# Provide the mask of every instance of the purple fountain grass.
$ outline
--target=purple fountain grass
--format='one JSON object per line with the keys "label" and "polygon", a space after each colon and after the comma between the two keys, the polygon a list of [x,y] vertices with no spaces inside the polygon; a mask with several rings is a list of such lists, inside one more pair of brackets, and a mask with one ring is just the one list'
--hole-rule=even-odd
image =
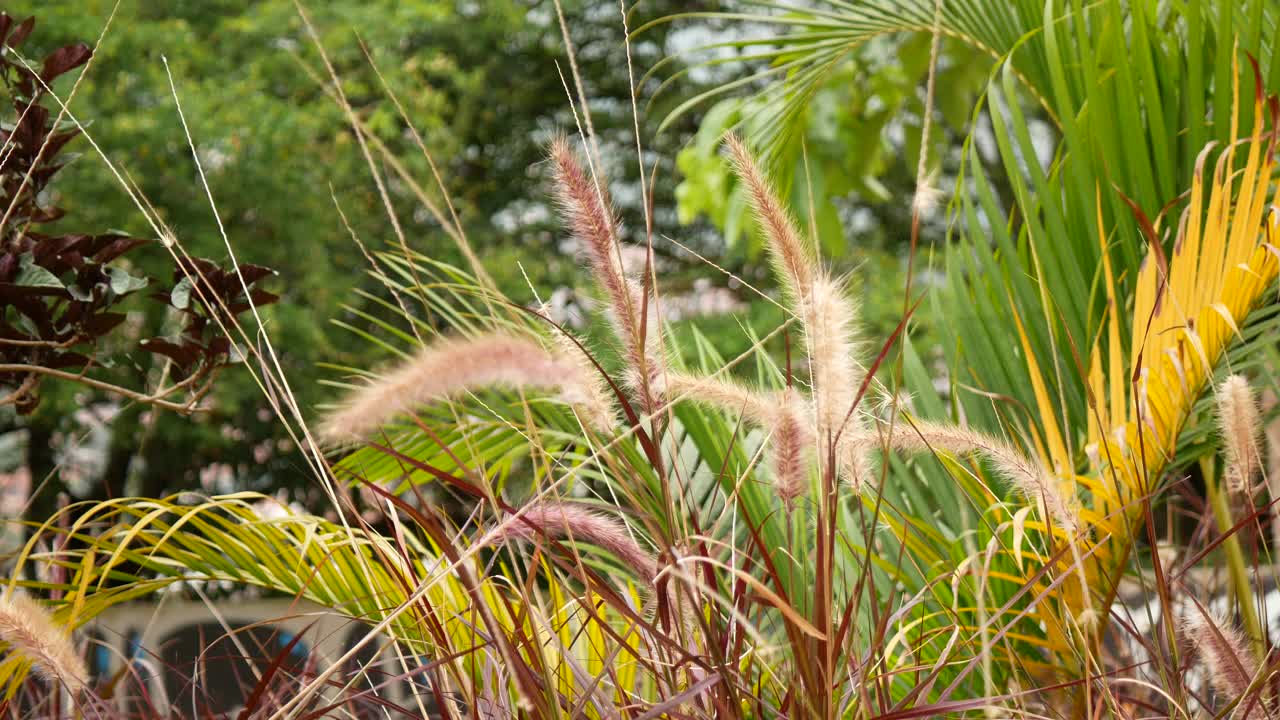
{"label": "purple fountain grass", "polygon": [[11,594],[0,600],[0,638],[18,655],[29,661],[37,674],[51,683],[60,683],[74,695],[86,687],[89,674],[80,655],[72,643],[69,631],[55,622],[43,605],[26,596]]}
{"label": "purple fountain grass", "polygon": [[1217,416],[1223,443],[1223,452],[1226,463],[1225,472],[1227,487],[1234,493],[1247,493],[1260,469],[1261,455],[1259,444],[1261,425],[1258,407],[1248,381],[1241,375],[1231,375],[1222,382],[1216,393]]}
{"label": "purple fountain grass", "polygon": [[772,435],[775,488],[779,496],[790,509],[796,500],[805,494],[807,475],[807,449],[813,446],[812,436],[801,412],[802,403],[794,390],[786,390],[784,394]]}
{"label": "purple fountain grass", "polygon": [[1041,507],[1044,513],[1068,533],[1074,535],[1082,525],[1077,500],[1064,494],[1052,474],[1043,464],[1022,453],[1005,440],[963,427],[914,419],[910,424],[902,420],[895,424],[892,436],[882,437],[876,434],[861,435],[856,442],[869,450],[879,446],[886,446],[903,452],[918,453],[941,451],[956,455],[979,453],[988,458],[995,470],[1007,480],[1015,491],[1027,502]]}
{"label": "purple fountain grass", "polygon": [[669,392],[673,400],[684,398],[712,405],[738,413],[754,424],[765,427],[771,426],[775,421],[778,408],[778,398],[772,394],[753,389],[734,381],[712,377],[700,377],[676,371],[670,371],[667,379]]}
{"label": "purple fountain grass", "polygon": [[742,141],[732,134],[725,140],[735,170],[746,187],[756,217],[764,231],[770,256],[780,275],[802,323],[809,360],[814,409],[813,434],[819,442],[837,441],[835,456],[840,462],[839,472],[856,488],[860,487],[866,466],[851,441],[852,436],[865,426],[862,414],[853,412],[853,405],[864,378],[863,370],[857,361],[856,306],[841,282],[831,276],[821,265],[810,243],[805,240],[790,214]]}
{"label": "purple fountain grass", "polygon": [[368,436],[397,416],[420,404],[444,399],[486,387],[499,386],[544,390],[559,389],[563,400],[582,408],[582,416],[592,422],[608,423],[596,428],[608,430],[613,409],[602,401],[597,374],[582,361],[546,350],[534,339],[499,333],[492,333],[472,338],[443,340],[422,349],[416,357],[351,394],[341,408],[324,419],[320,431],[321,437],[330,442],[356,440]]}
{"label": "purple fountain grass", "polygon": [[1252,705],[1244,715],[1238,716],[1249,720],[1262,720],[1268,716],[1267,710],[1262,701],[1245,697],[1259,668],[1258,659],[1250,653],[1241,634],[1232,627],[1211,617],[1202,609],[1196,609],[1184,615],[1179,627],[1180,633],[1203,663],[1215,690],[1229,701],[1241,700],[1239,708]]}
{"label": "purple fountain grass", "polygon": [[771,184],[757,165],[749,149],[735,134],[726,136],[726,143],[736,172],[747,188],[756,219],[762,227],[769,242],[770,256],[780,272],[785,287],[799,300],[806,295],[813,283],[814,252],[799,230],[790,213],[779,199]]}
{"label": "purple fountain grass", "polygon": [[[856,360],[856,308],[839,283],[824,272],[818,272],[802,306],[812,377],[818,438],[839,437],[842,444],[864,425],[862,413],[851,413],[857,393],[864,379],[862,370]],[[852,472],[853,464],[847,464],[841,471],[855,483],[859,482],[859,475]],[[838,449],[836,457],[845,458],[850,454]]]}
{"label": "purple fountain grass", "polygon": [[628,367],[626,374],[628,385],[647,401],[652,410],[665,394],[665,353],[661,339],[660,320],[654,303],[647,301],[643,286],[626,276],[619,257],[618,222],[606,187],[592,179],[565,138],[558,138],[551,144],[550,155],[555,171],[555,193],[562,218],[574,236],[584,247],[597,282],[607,296],[609,312],[617,334],[624,343]]}
{"label": "purple fountain grass", "polygon": [[575,503],[554,501],[544,501],[525,506],[486,534],[476,543],[477,547],[489,547],[511,540],[535,540],[540,537],[565,538],[594,544],[610,552],[648,584],[652,584],[658,573],[658,563],[654,555],[640,545],[620,520]]}
{"label": "purple fountain grass", "polygon": [[743,419],[770,432],[770,460],[773,468],[775,489],[789,508],[804,493],[807,473],[809,452],[815,445],[810,419],[811,414],[800,394],[790,389],[777,392],[761,392],[732,381],[714,378],[698,377],[672,371],[668,376],[668,388],[674,399],[685,398],[742,414]]}
{"label": "purple fountain grass", "polygon": [[569,335],[567,331],[556,333],[555,342],[559,356],[573,363],[578,382],[561,387],[561,398],[575,407],[582,416],[587,426],[606,433],[616,426],[616,407],[613,393],[601,372],[581,344]]}

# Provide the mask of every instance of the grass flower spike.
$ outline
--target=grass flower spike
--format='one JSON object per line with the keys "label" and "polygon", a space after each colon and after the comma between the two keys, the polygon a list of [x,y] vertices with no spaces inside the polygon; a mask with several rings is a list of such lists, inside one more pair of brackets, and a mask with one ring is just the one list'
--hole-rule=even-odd
{"label": "grass flower spike", "polygon": [[[588,363],[564,354],[547,351],[533,339],[498,333],[471,338],[443,340],[425,348],[413,359],[351,394],[343,406],[323,420],[321,436],[332,443],[366,438],[399,415],[419,405],[491,386],[536,389],[558,389],[563,399],[583,409],[583,417],[594,423],[609,423],[612,412],[599,389],[595,371]],[[608,424],[596,429],[608,430]]]}
{"label": "grass flower spike", "polygon": [[[1067,532],[1073,534],[1082,526],[1076,499],[1065,494],[1053,476],[1043,464],[1017,450],[1007,441],[966,428],[939,423],[916,420],[910,423],[900,422],[895,425],[893,436],[888,439],[888,446],[904,452],[913,453],[941,451],[957,455],[976,453],[984,455],[1025,501],[1043,508],[1044,513]],[[875,435],[864,435],[860,442],[864,447],[873,448],[882,441]]]}
{"label": "grass flower spike", "polygon": [[25,596],[11,594],[0,601],[0,637],[12,651],[29,661],[36,673],[48,681],[60,683],[74,695],[86,686],[89,675],[82,659],[73,644],[68,630],[58,625],[41,604]]}
{"label": "grass flower spike", "polygon": [[822,268],[811,245],[804,239],[791,216],[741,140],[731,135],[725,140],[735,169],[746,188],[757,219],[764,231],[770,256],[792,301],[803,328],[810,367],[810,379],[813,391],[813,435],[819,443],[838,441],[836,455],[840,462],[840,473],[857,487],[860,482],[864,465],[852,448],[852,437],[862,426],[860,415],[853,412],[854,400],[863,380],[863,372],[858,362],[855,327],[856,307],[845,291],[843,285]]}
{"label": "grass flower spike", "polygon": [[550,155],[554,168],[556,197],[563,219],[573,235],[584,247],[597,282],[607,297],[609,312],[617,334],[624,343],[628,368],[628,384],[654,408],[665,393],[665,352],[662,346],[660,323],[654,303],[645,301],[644,286],[627,277],[621,263],[618,236],[619,222],[613,210],[607,190],[585,170],[566,139],[560,137],[551,144]]}
{"label": "grass flower spike", "polygon": [[1239,709],[1252,705],[1246,713],[1233,716],[1253,720],[1262,720],[1269,716],[1261,700],[1245,696],[1258,670],[1258,660],[1247,650],[1244,639],[1236,630],[1206,616],[1204,610],[1194,610],[1183,617],[1180,629],[1184,639],[1190,647],[1194,648],[1204,665],[1214,689],[1221,695],[1220,702],[1230,702],[1240,699]]}
{"label": "grass flower spike", "polygon": [[810,413],[802,397],[793,390],[774,392],[761,392],[731,381],[693,376],[673,372],[668,375],[668,387],[674,399],[684,398],[718,407],[728,411],[738,413],[749,422],[768,431],[770,435],[770,457],[774,475],[774,484],[779,496],[790,507],[804,492],[808,471],[808,460],[815,441],[811,428]]}
{"label": "grass flower spike", "polygon": [[487,534],[476,545],[480,547],[489,547],[511,540],[534,540],[540,537],[563,538],[590,543],[609,551],[646,582],[652,583],[657,575],[658,565],[652,554],[641,547],[622,522],[578,504],[561,502],[539,502],[522,508]]}
{"label": "grass flower spike", "polygon": [[1225,471],[1228,488],[1234,493],[1247,493],[1260,469],[1261,456],[1258,442],[1261,429],[1261,425],[1258,408],[1247,380],[1239,375],[1231,375],[1223,381],[1216,394],[1217,411],[1226,463]]}

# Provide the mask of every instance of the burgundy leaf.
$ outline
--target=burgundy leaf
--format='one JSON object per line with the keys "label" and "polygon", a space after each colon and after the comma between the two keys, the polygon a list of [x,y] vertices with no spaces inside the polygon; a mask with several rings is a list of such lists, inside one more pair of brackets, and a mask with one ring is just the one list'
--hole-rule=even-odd
{"label": "burgundy leaf", "polygon": [[220,277],[221,273],[215,263],[209,260],[201,258],[183,257],[178,260],[178,266],[175,270],[174,281],[180,280],[189,274],[198,281],[202,275],[213,283],[216,277]]}
{"label": "burgundy leaf", "polygon": [[97,315],[92,316],[87,322],[83,323],[83,328],[94,337],[104,335],[112,330],[123,322],[128,316],[123,313],[102,313]]}
{"label": "burgundy leaf", "polygon": [[40,208],[31,214],[28,219],[34,223],[47,223],[55,221],[62,218],[66,213],[63,209],[55,207]]}
{"label": "burgundy leaf", "polygon": [[0,12],[0,44],[3,43],[11,27],[12,27],[13,19],[8,13]]}
{"label": "burgundy leaf", "polygon": [[[254,305],[261,306],[271,304],[275,302],[279,299],[278,295],[263,290],[253,289],[250,295]],[[238,315],[250,309],[250,303],[241,301],[227,304],[227,311],[232,315]]]}
{"label": "burgundy leaf", "polygon": [[48,140],[44,156],[47,158],[51,158],[57,155],[69,141],[77,137],[80,131],[77,127],[54,135]]}
{"label": "burgundy leaf", "polygon": [[8,38],[5,43],[12,48],[18,48],[28,37],[34,28],[35,20],[34,16],[28,18],[18,25],[18,26]]}
{"label": "burgundy leaf", "polygon": [[81,42],[58,49],[49,55],[44,61],[40,77],[47,83],[51,83],[54,79],[67,72],[86,63],[92,55],[92,49],[86,44]]}
{"label": "burgundy leaf", "polygon": [[83,367],[87,365],[91,362],[89,358],[82,354],[74,352],[60,352],[41,364],[57,369],[72,367]]}
{"label": "burgundy leaf", "polygon": [[[99,246],[97,250],[88,250],[95,262],[103,264],[108,263],[135,248],[150,242],[145,239],[107,235],[94,238],[95,241],[104,240],[110,240],[107,244]],[[99,244],[95,242],[90,245],[95,246]]]}
{"label": "burgundy leaf", "polygon": [[242,264],[239,266],[241,278],[243,278],[246,285],[252,285],[262,278],[277,274],[274,270],[268,267],[251,264]]}
{"label": "burgundy leaf", "polygon": [[199,346],[183,345],[159,338],[143,340],[138,346],[144,351],[165,356],[171,359],[179,366],[183,368],[188,368],[198,359],[200,351]]}

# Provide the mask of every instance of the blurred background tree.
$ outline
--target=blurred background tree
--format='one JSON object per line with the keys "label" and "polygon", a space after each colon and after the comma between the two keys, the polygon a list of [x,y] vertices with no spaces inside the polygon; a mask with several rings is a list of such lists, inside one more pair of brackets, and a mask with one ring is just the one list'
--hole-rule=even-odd
{"label": "blurred background tree", "polygon": [[[225,262],[226,252],[184,136],[161,58],[167,59],[226,231],[239,260],[274,267],[281,275],[267,287],[283,297],[263,315],[302,408],[313,408],[331,397],[322,363],[371,367],[388,359],[383,350],[343,325],[372,329],[352,308],[378,313],[352,291],[379,292],[335,205],[335,197],[356,236],[372,249],[399,244],[345,114],[316,79],[324,69],[291,0],[181,0],[160,4],[124,1],[71,105],[94,139],[129,176],[191,252]],[[552,221],[542,160],[546,141],[575,127],[560,73],[570,74],[560,26],[551,0],[355,0],[312,4],[308,9],[357,115],[426,190],[435,190],[428,165],[364,55],[363,44],[434,155],[466,231],[498,285],[517,299],[553,298],[571,314],[590,311],[572,248]],[[694,323],[729,357],[752,342],[742,325],[776,325],[778,309],[704,266],[687,247],[772,293],[740,196],[728,179],[716,142],[722,131],[752,114],[740,101],[700,95],[770,63],[723,48],[716,63],[687,68],[684,53],[726,32],[720,21],[691,19],[647,27],[631,43],[636,80],[665,57],[657,77],[679,74],[659,92],[656,78],[640,88],[645,161],[655,173],[656,250],[669,288],[688,293],[672,303],[677,341],[689,339]],[[812,216],[832,243],[823,248],[837,268],[853,272],[870,332],[883,334],[900,316],[909,206],[920,137],[928,43],[887,41],[862,50],[829,76],[800,122],[806,142],[774,167],[801,209],[814,197]],[[18,422],[34,483],[53,477],[40,496],[44,505],[63,486],[84,497],[197,489],[302,487],[308,477],[249,373],[228,372],[199,415],[187,419],[109,403],[82,389],[50,390],[38,413]],[[605,0],[565,0],[564,10],[629,239],[643,241],[628,74],[619,5]],[[76,226],[150,234],[141,215],[100,158],[86,156],[65,171],[55,189]],[[986,82],[962,49],[945,46],[933,151],[944,190],[974,93]],[[18,0],[9,13],[40,16],[29,54],[100,35],[114,4],[105,0]],[[457,250],[404,182],[378,162],[409,246],[436,259],[462,264]],[[721,9],[732,3],[643,0],[632,8],[630,28],[680,12]],[[160,309],[135,312],[136,333],[163,334],[174,322]],[[926,229],[927,241],[943,237],[940,212]],[[159,363],[134,368],[142,377],[160,372]],[[64,98],[75,78],[64,78],[57,88]]]}

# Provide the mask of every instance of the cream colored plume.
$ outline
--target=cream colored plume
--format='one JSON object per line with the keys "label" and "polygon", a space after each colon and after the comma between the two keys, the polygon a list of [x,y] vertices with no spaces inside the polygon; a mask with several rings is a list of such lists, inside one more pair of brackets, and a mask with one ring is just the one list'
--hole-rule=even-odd
{"label": "cream colored plume", "polygon": [[[611,405],[603,405],[596,371],[586,360],[547,350],[533,339],[500,333],[492,333],[472,338],[441,340],[422,349],[415,358],[379,377],[373,382],[352,392],[343,405],[323,421],[320,433],[326,441],[337,442],[366,438],[398,416],[420,405],[488,387],[500,386],[524,389],[559,390],[562,398],[580,408],[583,418],[595,423],[607,423],[612,416]],[[608,424],[596,429],[607,430]]]}
{"label": "cream colored plume", "polygon": [[888,447],[910,453],[942,451],[955,455],[978,453],[988,458],[995,470],[1001,474],[1024,500],[1041,508],[1063,530],[1074,535],[1081,526],[1078,503],[1074,498],[1066,495],[1052,474],[1039,462],[1025,455],[1004,440],[962,427],[918,420],[910,421],[900,420],[895,423],[891,438],[868,433],[859,437],[857,444],[870,450],[887,442]]}
{"label": "cream colored plume", "polygon": [[853,404],[864,378],[863,370],[857,361],[856,307],[841,283],[820,266],[815,253],[742,141],[730,134],[726,141],[735,170],[746,188],[756,217],[765,234],[768,250],[802,324],[810,369],[814,418],[810,425],[822,456],[822,444],[835,441],[840,473],[858,488],[867,466],[851,443],[852,436],[861,432],[865,426],[862,413],[853,412]]}
{"label": "cream colored plume", "polygon": [[[841,444],[865,426],[862,413],[850,412],[864,376],[856,358],[855,308],[840,283],[819,271],[801,306],[811,369],[818,436],[820,440],[839,435]],[[846,453],[838,452],[842,458]]]}
{"label": "cream colored plume", "polygon": [[798,229],[796,223],[755,161],[749,149],[736,135],[730,134],[725,139],[736,172],[746,187],[754,213],[768,240],[771,258],[780,271],[784,284],[797,300],[806,295],[812,285],[816,264],[813,250]]}
{"label": "cream colored plume", "polygon": [[1234,493],[1243,493],[1248,491],[1260,469],[1261,457],[1259,446],[1261,423],[1258,407],[1248,381],[1240,375],[1231,375],[1222,382],[1216,393],[1217,412],[1222,438],[1224,458],[1226,462],[1225,473],[1228,488]]}
{"label": "cream colored plume", "polygon": [[86,687],[89,675],[82,658],[73,645],[69,630],[57,624],[43,605],[25,596],[10,594],[0,600],[0,637],[12,651],[30,662],[34,671],[49,682],[60,683],[73,695]]}
{"label": "cream colored plume", "polygon": [[559,356],[572,362],[575,367],[574,375],[579,381],[561,387],[561,398],[575,407],[581,415],[585,424],[599,431],[609,431],[615,427],[616,421],[614,394],[601,371],[587,354],[580,340],[576,341],[563,330],[554,337]]}

